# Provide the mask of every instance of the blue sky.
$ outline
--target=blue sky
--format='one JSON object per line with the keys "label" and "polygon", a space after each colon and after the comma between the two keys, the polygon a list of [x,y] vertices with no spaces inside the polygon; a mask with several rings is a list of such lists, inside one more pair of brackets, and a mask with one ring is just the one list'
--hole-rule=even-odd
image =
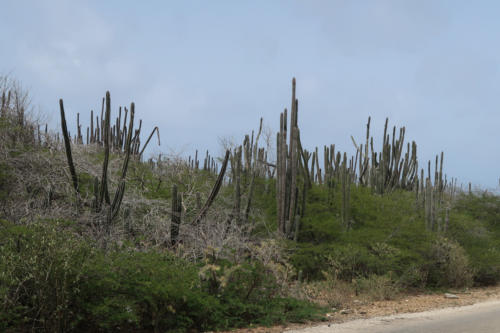
{"label": "blue sky", "polygon": [[489,188],[495,187],[500,176],[500,71],[500,2],[494,1],[211,1],[42,1],[3,0],[0,13],[0,73],[12,75],[31,90],[34,104],[46,115],[55,129],[58,125],[58,98],[64,99],[69,119],[75,119],[78,111],[84,119],[91,109],[100,109],[100,99],[110,89],[113,106],[127,105],[133,100],[147,132],[156,125],[160,127],[162,145],[151,152],[191,154],[197,149],[221,154],[219,139],[233,137],[236,142],[257,127],[261,116],[274,135],[279,125],[279,112],[289,106],[291,79],[296,76],[299,102],[299,122],[303,145],[309,148],[335,143],[340,150],[354,151],[350,136],[362,140],[368,115],[372,117],[372,132],[379,144],[385,118],[389,117],[391,125],[406,126],[406,139],[417,141],[421,166],[441,151],[445,151],[445,169],[448,175]]}

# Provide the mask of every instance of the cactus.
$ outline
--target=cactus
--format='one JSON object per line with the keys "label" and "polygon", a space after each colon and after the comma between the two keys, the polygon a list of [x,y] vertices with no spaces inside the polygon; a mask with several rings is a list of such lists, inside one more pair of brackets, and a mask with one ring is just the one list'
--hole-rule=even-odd
{"label": "cactus", "polygon": [[220,172],[212,190],[206,202],[199,212],[195,218],[192,223],[197,224],[203,219],[216,197],[221,187],[226,170],[230,154],[230,150],[227,150],[225,156]]}
{"label": "cactus", "polygon": [[80,120],[80,115],[81,114],[77,113],[77,143],[79,144],[83,144],[83,140],[81,130]]}
{"label": "cactus", "polygon": [[[299,140],[299,145],[300,155],[302,158],[303,167],[303,171],[305,176],[305,182],[309,190],[312,186],[312,175],[309,169],[309,160],[311,159],[311,155],[312,155],[309,151],[305,150],[302,149],[302,146]],[[299,159],[300,161],[300,156]]]}
{"label": "cactus", "polygon": [[342,221],[347,230],[351,229],[350,214],[350,195],[351,177],[349,176],[350,170],[347,166],[347,155],[344,151],[343,162],[342,160],[341,171],[342,195],[342,202],[341,215]]}
{"label": "cactus", "polygon": [[4,117],[6,113],[6,107],[7,109],[6,100],[5,91],[3,91],[2,94],[1,102],[0,113],[0,118]]}
{"label": "cactus", "polygon": [[[118,190],[116,192],[112,203],[110,209],[111,214],[108,218],[108,225],[115,218],[118,212],[123,198],[125,186],[125,180],[128,168],[131,152],[132,131],[129,131],[127,137],[125,149],[126,149],[126,153],[124,161],[122,167]],[[133,125],[135,109],[135,104],[131,103],[130,113],[129,128],[132,129]]]}
{"label": "cactus", "polygon": [[[134,119],[135,107],[133,102],[131,105],[131,110],[129,124],[129,129],[125,144],[125,156],[121,170],[119,182],[118,186],[112,201],[109,196],[108,187],[108,170],[110,147],[112,145],[116,146],[117,127],[114,125],[114,136],[111,132],[110,119],[111,108],[110,95],[108,91],[104,100],[102,113],[104,113],[104,105],[106,106],[104,115],[105,119],[100,121],[97,116],[96,128],[94,130],[93,117],[93,111],[91,111],[91,125],[87,129],[87,143],[100,142],[101,137],[104,142],[104,159],[102,169],[101,181],[95,176],[93,185],[94,197],[91,206],[93,211],[97,213],[103,211],[103,200],[109,205],[106,215],[106,226],[109,230],[112,221],[117,215],[121,205],[125,189],[125,180],[132,151],[132,131]],[[61,123],[63,136],[65,144],[66,153],[74,188],[77,194],[79,194],[78,181],[72,157],[71,148],[70,135],[67,129],[63,100],[60,98]],[[79,123],[79,113],[77,119],[78,133],[75,137],[75,142],[83,143],[83,138],[81,134],[81,126]]]}
{"label": "cactus", "polygon": [[139,160],[141,158],[143,153],[145,149],[149,143],[152,137],[156,130],[158,140],[158,144],[160,147],[160,138],[159,129],[156,125],[154,129],[153,129],[140,152],[138,156]]}
{"label": "cactus", "polygon": [[285,232],[285,222],[286,200],[286,173],[287,167],[286,163],[287,157],[287,148],[286,141],[287,135],[286,131],[287,121],[287,110],[285,109],[283,113],[280,114],[280,131],[277,137],[277,189],[278,211],[278,230],[283,233]]}
{"label": "cactus", "polygon": [[[263,119],[261,118],[258,132],[254,144],[254,133],[252,130],[252,138],[250,146],[248,149],[249,151],[248,155],[248,159],[250,162],[251,171],[250,169],[247,171],[251,172],[251,176],[250,183],[248,187],[247,203],[244,212],[244,220],[246,224],[249,219],[250,210],[251,208],[254,190],[255,184],[255,179],[259,173],[261,166],[261,162],[259,161],[263,159],[263,150],[259,150],[258,144],[260,137],[262,131]],[[259,159],[258,155],[261,155],[261,158]]]}
{"label": "cactus", "polygon": [[300,180],[305,181],[305,170],[304,166],[300,167],[301,148],[300,141],[300,132],[298,126],[298,101],[296,98],[296,81],[294,77],[292,81],[292,100],[290,122],[290,127],[289,144],[287,144],[287,108],[280,116],[280,131],[277,135],[277,166],[276,170],[277,178],[277,198],[278,220],[278,231],[290,239],[296,238],[295,232],[298,232],[298,223],[296,219],[298,204],[300,196],[298,182],[299,184],[299,166],[302,171]]}
{"label": "cactus", "polygon": [[230,159],[232,176],[234,188],[234,202],[232,215],[231,217],[239,224],[240,220],[241,204],[241,181],[242,163],[241,158],[242,160],[242,146],[238,146],[240,147],[236,148]]}
{"label": "cactus", "polygon": [[109,139],[110,141],[110,102],[110,96],[109,91],[107,91],[105,100],[106,104],[105,119],[103,126],[104,128],[103,132],[104,146],[104,161],[103,161],[100,191],[97,206],[97,211],[101,211],[103,201],[105,198],[108,205],[110,203],[109,194],[107,187],[108,166],[109,162],[110,146]]}
{"label": "cactus", "polygon": [[65,149],[69,168],[72,180],[73,186],[77,194],[79,195],[79,191],[78,180],[75,168],[73,161],[71,148],[70,137],[67,130],[64,107],[62,98],[59,101],[60,107],[61,123],[63,136],[65,145]]}
{"label": "cactus", "polygon": [[171,227],[171,246],[175,246],[178,241],[179,230],[181,222],[182,206],[182,197],[180,193],[178,193],[178,189],[175,183],[172,188],[172,204]]}
{"label": "cactus", "polygon": [[290,167],[290,187],[289,194],[290,192],[288,219],[286,230],[286,234],[290,236],[291,228],[294,223],[294,219],[296,214],[297,192],[297,165],[298,163],[297,158],[298,146],[299,134],[299,130],[297,125],[298,107],[298,102],[295,98],[296,82],[293,78],[292,85],[292,100],[291,123],[289,153],[289,159],[288,163]]}

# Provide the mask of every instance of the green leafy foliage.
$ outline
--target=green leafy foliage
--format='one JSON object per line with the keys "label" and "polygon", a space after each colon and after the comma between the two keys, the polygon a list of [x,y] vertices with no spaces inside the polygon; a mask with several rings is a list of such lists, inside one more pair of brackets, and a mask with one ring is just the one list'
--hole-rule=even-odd
{"label": "green leafy foliage", "polygon": [[337,278],[345,281],[376,280],[376,276],[389,278],[400,288],[445,287],[456,287],[495,284],[500,278],[500,197],[486,193],[479,195],[463,195],[456,203],[449,216],[449,227],[446,233],[429,232],[426,228],[422,211],[416,208],[414,192],[396,191],[382,196],[372,193],[368,188],[356,187],[351,188],[351,208],[352,228],[347,230],[340,220],[341,196],[339,189],[331,189],[314,185],[308,198],[307,215],[304,217],[298,244],[290,243],[289,247],[292,252],[291,261],[297,270],[301,270],[305,278],[309,280],[323,279],[323,271],[328,270]]}
{"label": "green leafy foliage", "polygon": [[478,285],[489,285],[497,283],[500,279],[500,197],[487,193],[483,193],[478,195],[465,195],[457,202],[455,211],[450,217],[450,225],[449,236],[457,241],[465,250],[470,259],[469,261],[472,268],[474,282]]}
{"label": "green leafy foliage", "polygon": [[75,236],[72,232],[72,224],[64,221],[42,221],[31,226],[17,226],[2,220],[0,227],[0,330],[7,331],[31,330],[38,331],[185,331],[194,329],[198,331],[246,326],[252,324],[268,325],[288,321],[301,321],[317,318],[323,310],[307,302],[281,297],[279,288],[273,275],[260,262],[248,262],[235,265],[228,262],[206,263],[202,266],[178,258],[166,252],[152,250],[143,252],[127,247],[99,250],[88,241]]}

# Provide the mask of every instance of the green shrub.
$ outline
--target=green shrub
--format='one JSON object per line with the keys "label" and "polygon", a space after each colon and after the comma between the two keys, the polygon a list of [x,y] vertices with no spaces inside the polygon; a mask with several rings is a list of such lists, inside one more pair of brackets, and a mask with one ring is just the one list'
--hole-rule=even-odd
{"label": "green shrub", "polygon": [[463,248],[455,241],[446,238],[440,237],[433,244],[430,254],[429,271],[428,282],[432,285],[440,287],[469,287],[472,283],[473,275],[472,270],[469,264],[469,259]]}
{"label": "green shrub", "polygon": [[203,291],[215,296],[220,301],[220,305],[223,312],[224,327],[242,327],[248,325],[248,323],[264,325],[287,322],[301,322],[307,319],[317,318],[319,308],[306,302],[292,299],[280,297],[281,291],[272,270],[258,261],[246,262],[236,265],[224,260],[219,260],[215,262],[209,261],[200,270]]}
{"label": "green shrub", "polygon": [[167,254],[153,251],[147,252],[139,252],[126,250],[117,250],[107,253],[100,253],[90,260],[84,269],[84,277],[81,284],[82,292],[78,295],[78,299],[89,320],[100,328],[113,331],[122,330],[145,329],[159,331],[194,328],[202,330],[212,327],[217,321],[220,310],[220,306],[215,298],[202,292],[199,287],[198,272],[195,266]]}
{"label": "green shrub", "polygon": [[55,331],[69,331],[78,324],[78,319],[75,315],[75,301],[79,292],[82,276],[81,265],[85,263],[94,251],[86,244],[62,231],[65,222],[60,221],[53,223],[40,223],[30,227],[16,226],[4,221],[0,225],[0,297],[3,301],[0,305],[0,328],[16,327],[22,330],[27,329]]}
{"label": "green shrub", "polygon": [[487,193],[483,193],[479,195],[464,195],[457,202],[455,211],[450,216],[450,220],[449,237],[454,239],[464,248],[470,259],[470,265],[474,274],[473,280],[476,285],[492,285],[500,282],[500,222],[500,197]]}
{"label": "green shrub", "polygon": [[95,248],[92,243],[78,237],[72,233],[73,224],[62,221],[42,221],[31,226],[17,226],[2,220],[0,227],[0,330],[8,331],[175,331],[224,329],[252,324],[270,324],[288,321],[300,321],[316,318],[321,311],[318,307],[303,301],[280,297],[280,290],[272,273],[262,264],[257,261],[235,265],[226,261],[200,266],[175,257],[167,252],[151,251],[142,252],[128,247],[116,248],[105,251]]}
{"label": "green shrub", "polygon": [[292,253],[290,260],[291,263],[297,271],[301,271],[302,275],[305,280],[319,280],[324,278],[322,272],[328,268],[328,256],[334,249],[335,245],[331,243],[325,243],[317,245],[306,243],[294,243],[290,242],[289,246]]}

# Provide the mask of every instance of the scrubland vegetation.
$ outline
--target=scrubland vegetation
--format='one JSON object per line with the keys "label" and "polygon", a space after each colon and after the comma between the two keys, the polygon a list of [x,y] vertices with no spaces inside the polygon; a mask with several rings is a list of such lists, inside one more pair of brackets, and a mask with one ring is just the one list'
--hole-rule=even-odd
{"label": "scrubland vegetation", "polygon": [[[354,295],[374,300],[395,298],[400,293],[418,290],[443,290],[496,284],[500,278],[500,197],[485,191],[461,190],[454,179],[448,180],[443,169],[443,154],[437,155],[435,163],[419,164],[416,143],[405,144],[405,128],[391,131],[386,121],[381,151],[375,149],[368,119],[366,139],[359,145],[353,137],[356,156],[335,151],[335,145],[325,146],[321,157],[317,148],[309,151],[301,145],[297,103],[293,81],[291,115],[283,111],[277,141],[262,128],[245,137],[242,145],[228,146],[224,158],[195,154],[187,158],[161,155],[146,159],[144,147],[159,142],[160,128],[143,137],[134,106],[112,109],[109,93],[103,101],[102,111],[80,116],[74,134],[65,125],[64,102],[60,100],[62,130],[47,128],[31,117],[29,94],[15,81],[4,76],[0,80],[1,105],[0,116],[0,330],[9,332],[30,331],[155,331],[201,331],[322,319],[323,312],[346,305]],[[88,130],[80,121],[90,116]],[[117,111],[116,121],[111,120],[111,110]]]}

